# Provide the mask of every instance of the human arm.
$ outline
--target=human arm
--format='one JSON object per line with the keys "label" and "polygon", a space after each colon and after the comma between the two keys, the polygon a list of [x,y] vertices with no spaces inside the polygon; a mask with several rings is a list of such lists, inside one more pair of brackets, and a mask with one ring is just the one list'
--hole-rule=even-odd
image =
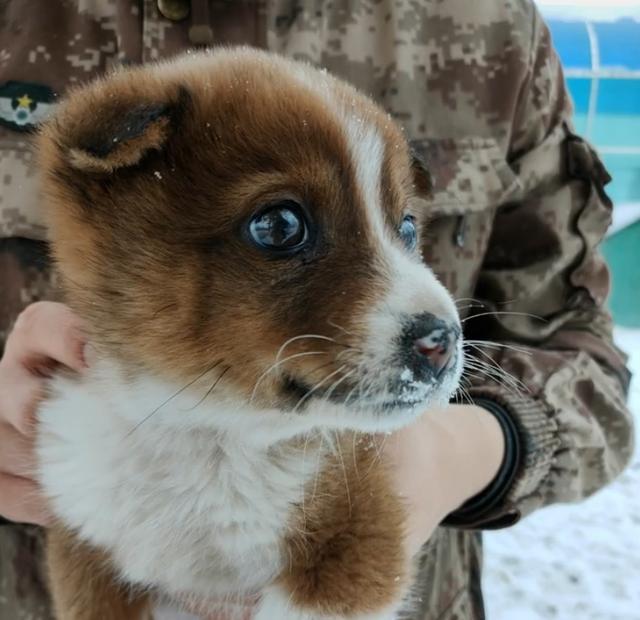
{"label": "human arm", "polygon": [[504,464],[505,448],[505,433],[495,416],[480,406],[465,404],[452,404],[444,408],[429,410],[412,424],[382,439],[383,451],[390,464],[396,492],[402,497],[407,507],[407,546],[411,554],[416,553],[445,517],[470,499],[480,494],[490,485]]}
{"label": "human arm", "polygon": [[501,500],[489,509],[448,523],[464,527],[488,528],[509,525],[539,507],[556,502],[576,501],[598,490],[618,475],[629,460],[633,449],[632,418],[624,402],[629,379],[623,356],[613,344],[611,320],[605,306],[609,285],[609,275],[597,247],[609,224],[612,206],[603,189],[609,177],[592,149],[572,131],[572,109],[560,66],[546,26],[534,10],[528,64],[513,115],[508,159],[521,189],[498,209],[474,296],[483,303],[478,316],[465,322],[467,338],[496,342],[500,347],[484,348],[478,359],[502,367],[519,385],[499,384],[481,372],[471,374],[470,398],[484,398],[500,407],[516,424],[521,455],[513,481],[502,490]]}

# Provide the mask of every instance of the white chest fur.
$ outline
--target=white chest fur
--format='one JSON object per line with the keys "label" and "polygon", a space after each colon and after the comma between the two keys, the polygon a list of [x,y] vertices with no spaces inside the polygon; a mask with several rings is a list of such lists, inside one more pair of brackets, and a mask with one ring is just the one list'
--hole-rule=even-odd
{"label": "white chest fur", "polygon": [[203,393],[179,393],[150,378],[128,386],[113,368],[103,364],[81,381],[60,377],[52,382],[53,398],[42,407],[38,452],[40,460],[40,479],[58,517],[79,532],[82,538],[109,550],[126,580],[159,587],[167,593],[192,593],[208,597],[258,589],[274,577],[282,567],[281,540],[293,504],[301,501],[304,485],[318,465],[317,457],[274,440],[273,412],[265,412],[262,420],[255,411],[246,418],[229,404],[223,406],[213,400],[194,407]]}

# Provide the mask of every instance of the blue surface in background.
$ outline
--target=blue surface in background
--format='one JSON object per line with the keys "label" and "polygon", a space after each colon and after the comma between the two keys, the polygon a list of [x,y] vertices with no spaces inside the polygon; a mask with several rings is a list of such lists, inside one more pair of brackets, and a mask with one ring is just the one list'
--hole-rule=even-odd
{"label": "blue surface in background", "polygon": [[640,22],[629,19],[624,19],[611,23],[595,23],[594,27],[596,32],[600,51],[600,63],[603,68],[612,67],[624,67],[631,70],[640,70]]}
{"label": "blue surface in background", "polygon": [[550,20],[549,23],[556,49],[565,67],[579,68],[586,69],[591,68],[591,57],[589,39],[586,27],[584,22],[578,21],[573,22],[554,20]]}
{"label": "blue surface in background", "polygon": [[[615,203],[640,202],[640,22],[630,19],[622,19],[611,23],[595,22],[593,26],[601,64],[597,73],[597,88],[592,90],[593,77],[575,75],[592,69],[591,46],[586,23],[578,18],[574,21],[549,20],[553,41],[567,74],[567,84],[575,105],[575,124],[577,132],[587,138],[601,151],[603,159],[614,179],[607,189]],[[597,96],[594,117],[590,124],[588,118],[591,98],[594,92]],[[617,76],[620,71],[625,77]]]}
{"label": "blue surface in background", "polygon": [[[640,22],[630,19],[621,19],[614,22],[597,22],[593,23],[598,44],[600,67],[605,70],[612,68],[625,68],[629,70],[640,70]],[[592,69],[590,42],[585,21],[577,19],[574,21],[548,20],[556,49],[565,67],[573,69]]]}

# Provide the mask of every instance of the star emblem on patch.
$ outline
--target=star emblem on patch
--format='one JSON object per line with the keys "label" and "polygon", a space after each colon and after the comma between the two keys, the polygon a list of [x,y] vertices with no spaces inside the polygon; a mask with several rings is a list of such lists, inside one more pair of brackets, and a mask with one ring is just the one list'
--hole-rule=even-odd
{"label": "star emblem on patch", "polygon": [[0,84],[0,125],[16,131],[26,132],[34,130],[37,125],[47,118],[52,111],[56,96],[52,89],[45,85],[27,82],[11,81]]}

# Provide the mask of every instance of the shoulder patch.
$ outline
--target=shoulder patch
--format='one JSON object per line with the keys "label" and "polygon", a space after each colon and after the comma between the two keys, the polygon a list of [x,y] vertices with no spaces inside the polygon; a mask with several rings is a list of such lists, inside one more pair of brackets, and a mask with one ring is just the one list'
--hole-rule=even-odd
{"label": "shoulder patch", "polygon": [[11,81],[0,84],[0,125],[16,131],[26,132],[31,131],[51,113],[56,96],[52,89],[45,85],[26,82]]}

